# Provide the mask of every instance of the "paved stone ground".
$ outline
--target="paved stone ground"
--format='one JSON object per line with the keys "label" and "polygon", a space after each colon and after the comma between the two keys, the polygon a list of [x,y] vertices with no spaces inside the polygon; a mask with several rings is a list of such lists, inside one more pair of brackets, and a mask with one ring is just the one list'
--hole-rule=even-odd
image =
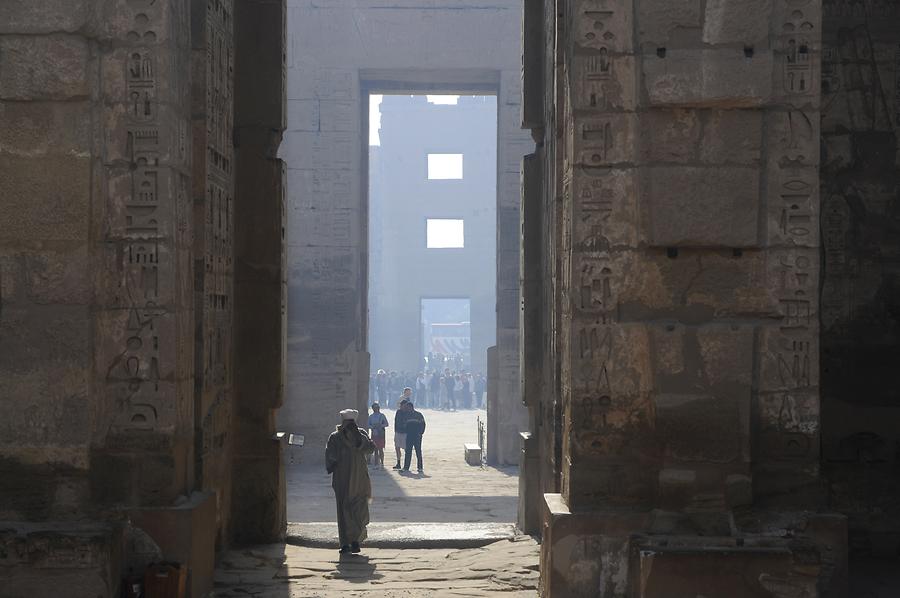
{"label": "paved stone ground", "polygon": [[[446,412],[423,410],[428,426],[423,444],[425,475],[403,475],[390,469],[394,461],[391,441],[385,469],[370,469],[373,486],[369,540],[361,555],[338,555],[333,494],[322,463],[323,447],[311,446],[293,450],[296,462],[287,469],[289,534],[292,544],[263,546],[225,553],[216,571],[216,598],[256,596],[278,598],[342,596],[390,598],[420,596],[474,597],[493,596],[532,598],[537,595],[539,547],[531,537],[515,536],[518,483],[518,468],[471,467],[464,462],[463,444],[477,442],[476,417],[485,418],[485,411]],[[385,411],[392,424],[394,413]],[[464,545],[478,548],[451,548]]]}
{"label": "paved stone ground", "polygon": [[365,549],[361,555],[340,555],[334,550],[278,545],[265,546],[229,552],[223,558],[216,572],[214,598],[232,598],[252,596],[269,598],[356,597],[376,598],[423,597],[537,597],[539,547],[531,537],[520,537],[513,540],[503,540],[478,549]]}
{"label": "paved stone ground", "polygon": [[[465,463],[463,444],[477,442],[477,418],[487,419],[483,410],[449,412],[422,410],[427,422],[427,429],[423,440],[424,476],[414,473],[402,475],[391,469],[394,463],[392,428],[388,428],[389,435],[385,461],[386,469],[369,469],[373,487],[373,499],[370,509],[371,522],[511,523],[516,521],[518,486],[518,467],[495,468],[470,466]],[[287,465],[288,521],[293,523],[334,522],[335,508],[330,476],[324,471],[323,460],[324,446],[309,445],[300,449],[294,448],[295,463]],[[386,409],[385,413],[393,426],[394,412]],[[415,470],[415,457],[411,466]]]}

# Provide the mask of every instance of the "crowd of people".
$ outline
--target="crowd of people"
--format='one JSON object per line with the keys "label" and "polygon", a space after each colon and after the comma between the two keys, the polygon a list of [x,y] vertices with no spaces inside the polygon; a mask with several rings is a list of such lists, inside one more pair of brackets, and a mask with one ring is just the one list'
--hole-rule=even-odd
{"label": "crowd of people", "polygon": [[486,378],[480,373],[473,374],[461,369],[455,370],[447,367],[442,370],[429,368],[414,374],[380,369],[370,378],[370,394],[383,408],[397,408],[403,388],[412,388],[411,400],[420,408],[424,408],[454,411],[460,409],[481,409],[485,407]]}

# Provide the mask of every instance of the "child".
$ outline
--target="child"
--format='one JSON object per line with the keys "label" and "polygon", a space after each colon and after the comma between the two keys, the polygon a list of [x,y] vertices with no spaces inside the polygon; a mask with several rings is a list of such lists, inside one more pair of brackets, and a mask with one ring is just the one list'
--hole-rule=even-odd
{"label": "child", "polygon": [[373,412],[368,419],[368,425],[371,439],[375,445],[376,450],[374,455],[376,468],[379,464],[383,468],[384,466],[384,452],[386,436],[385,428],[389,426],[388,421],[384,414],[380,412],[380,406],[378,402],[373,402],[372,407]]}

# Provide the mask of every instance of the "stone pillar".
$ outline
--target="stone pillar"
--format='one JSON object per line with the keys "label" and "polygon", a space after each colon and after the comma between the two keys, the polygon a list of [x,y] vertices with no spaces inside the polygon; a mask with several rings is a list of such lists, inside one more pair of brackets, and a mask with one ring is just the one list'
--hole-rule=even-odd
{"label": "stone pillar", "polygon": [[521,200],[520,183],[522,156],[533,152],[534,145],[527,132],[521,130],[521,74],[516,71],[502,71],[498,101],[497,287],[497,413],[500,419],[496,424],[498,437],[495,444],[490,444],[487,457],[490,462],[505,465],[518,464],[521,432],[528,430],[527,412],[522,403],[520,358],[520,314],[521,310],[520,279],[521,232],[520,209]]}
{"label": "stone pillar", "polygon": [[195,329],[194,340],[194,384],[195,474],[197,488],[215,492],[217,521],[216,526],[219,545],[226,544],[230,536],[232,433],[233,396],[233,338],[234,180],[234,150],[233,145],[234,105],[233,101],[234,79],[233,0],[212,3],[205,0],[192,0],[191,34],[193,75],[192,85],[193,163],[193,264]]}
{"label": "stone pillar", "polygon": [[528,413],[530,433],[523,433],[520,464],[519,527],[527,533],[537,533],[539,529],[540,504],[542,500],[540,461],[540,438],[543,379],[546,348],[544,338],[543,267],[544,239],[542,234],[543,224],[543,212],[541,178],[542,165],[537,155],[531,154],[523,158],[521,183],[522,211],[521,291],[522,297],[520,358],[522,385],[521,396]]}
{"label": "stone pillar", "polygon": [[178,0],[156,1],[132,0],[106,3],[102,26],[108,28],[112,50],[101,54],[98,114],[104,128],[94,166],[95,193],[104,198],[91,207],[96,304],[94,314],[94,387],[101,397],[96,407],[99,418],[91,459],[93,500],[100,503],[131,507],[171,505],[178,496],[194,490],[194,381],[192,268],[191,143],[189,123],[190,88],[189,3]]}
{"label": "stone pillar", "polygon": [[[816,591],[815,583],[839,589],[846,529],[841,518],[801,514],[789,525],[804,546],[783,541],[780,524],[763,509],[816,509],[822,505],[818,469],[817,289],[818,285],[818,79],[820,5],[812,0],[757,2],[730,0],[677,4],[667,1],[576,0],[566,15],[556,45],[562,87],[555,99],[563,116],[561,264],[562,321],[558,335],[563,405],[562,494],[544,496],[542,589],[545,596],[647,596],[692,595],[706,588],[747,586],[746,593],[770,591],[778,595]],[[742,582],[709,554],[712,548],[754,575]],[[817,555],[815,569],[802,574],[795,556],[806,549]]]}
{"label": "stone pillar", "polygon": [[[361,109],[359,75],[357,69],[309,68],[308,58],[292,52],[288,73],[291,89],[290,110],[296,115],[286,136],[282,155],[286,161],[290,211],[287,215],[288,306],[287,357],[287,397],[278,417],[282,429],[305,434],[310,449],[305,458],[323,460],[322,447],[336,422],[338,410],[349,407],[367,413],[368,371],[359,368],[368,364],[366,332],[368,232],[364,193],[360,190],[362,167]],[[302,10],[291,10],[290,19],[302,18]],[[289,32],[299,30],[300,24],[290,23]],[[293,40],[292,48],[301,49],[301,41]]]}
{"label": "stone pillar", "polygon": [[285,50],[285,0],[235,0],[235,7],[235,210],[235,334],[234,463],[232,505],[232,525],[235,540],[240,543],[259,543],[276,541],[283,537],[286,527],[286,506],[284,468],[280,443],[275,441],[275,410],[282,404],[285,372],[285,339],[284,170],[277,154],[285,124],[284,54]]}
{"label": "stone pillar", "polygon": [[648,325],[622,314],[622,295],[637,283],[642,263],[653,258],[640,250],[637,214],[638,130],[633,2],[602,3],[602,10],[594,11],[596,3],[583,0],[573,5],[570,34],[564,45],[569,90],[565,128],[568,136],[563,177],[563,236],[562,241],[563,285],[569,292],[562,306],[563,316],[561,334],[563,424],[562,495],[573,512],[603,506],[648,507],[652,502],[656,473]]}

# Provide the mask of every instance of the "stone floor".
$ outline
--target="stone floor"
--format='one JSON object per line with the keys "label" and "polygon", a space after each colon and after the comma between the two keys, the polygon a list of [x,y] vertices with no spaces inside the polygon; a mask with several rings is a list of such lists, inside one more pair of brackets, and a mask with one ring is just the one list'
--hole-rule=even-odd
{"label": "stone floor", "polygon": [[[486,422],[486,411],[480,410],[450,412],[421,410],[427,421],[427,429],[423,441],[424,475],[412,474],[402,475],[391,469],[395,460],[390,427],[385,460],[386,469],[370,469],[374,495],[370,510],[372,522],[441,522],[445,523],[478,522],[509,523],[516,521],[518,486],[518,467],[495,468],[470,466],[464,462],[463,444],[477,442],[477,417]],[[297,523],[334,522],[335,509],[330,477],[324,470],[323,459],[324,447],[310,444],[302,448],[293,448],[294,463],[287,466],[288,522]],[[394,412],[386,409],[385,414],[393,425]]]}
{"label": "stone floor", "polygon": [[[428,425],[423,444],[425,475],[403,475],[390,469],[393,464],[393,450],[386,457],[386,469],[370,469],[373,486],[369,540],[361,555],[338,555],[333,494],[322,463],[323,447],[312,445],[294,449],[294,463],[287,465],[289,544],[265,546],[229,552],[222,559],[216,573],[216,598],[256,596],[279,598],[334,596],[391,598],[404,596],[495,597],[537,596],[539,548],[534,539],[515,535],[519,469],[470,466],[464,462],[463,444],[477,442],[477,417],[485,418],[485,411],[446,412],[423,410]],[[392,424],[394,412],[386,411]]]}
{"label": "stone floor", "polygon": [[216,573],[214,598],[257,597],[271,598],[354,597],[389,598],[422,596],[439,597],[537,597],[539,547],[531,537],[521,537],[512,541],[506,540],[475,549],[365,549],[362,555],[339,555],[336,550],[279,545],[264,546],[229,552],[224,556]]}

